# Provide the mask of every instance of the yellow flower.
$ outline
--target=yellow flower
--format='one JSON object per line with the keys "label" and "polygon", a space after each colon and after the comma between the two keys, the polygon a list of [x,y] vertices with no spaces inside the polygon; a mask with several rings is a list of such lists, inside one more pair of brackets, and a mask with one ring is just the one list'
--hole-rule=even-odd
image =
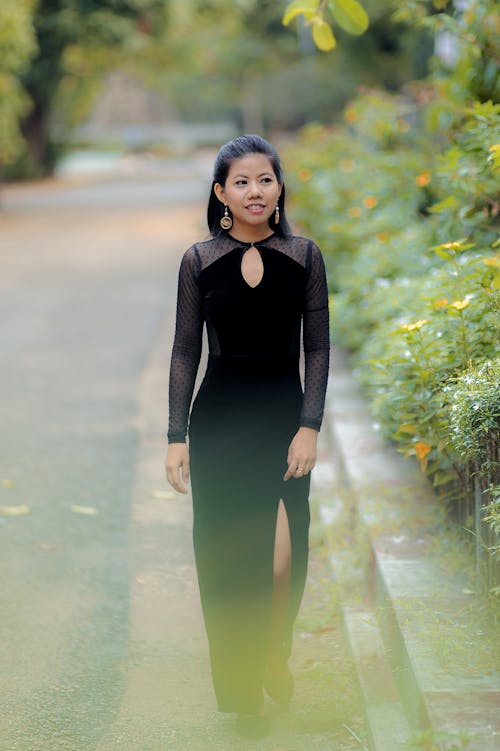
{"label": "yellow flower", "polygon": [[358,113],[353,109],[352,108],[348,108],[344,113],[344,117],[347,122],[352,124],[358,121],[359,117]]}
{"label": "yellow flower", "polygon": [[488,258],[486,258],[482,259],[483,263],[488,266],[490,266],[496,268],[500,268],[500,255],[499,255]]}
{"label": "yellow flower", "polygon": [[415,453],[419,459],[424,459],[428,455],[431,450],[431,446],[430,446],[424,442],[418,441],[415,445]]}
{"label": "yellow flower", "polygon": [[350,207],[347,212],[350,217],[352,218],[356,218],[360,216],[362,212],[360,208],[358,207]]}
{"label": "yellow flower", "polygon": [[376,237],[378,241],[383,243],[387,242],[390,238],[390,233],[386,231],[381,231],[376,234]]}
{"label": "yellow flower", "polygon": [[404,331],[410,332],[414,330],[418,330],[424,325],[429,322],[427,321],[429,320],[423,319],[411,324],[402,324],[400,328]]}
{"label": "yellow flower", "polygon": [[374,208],[378,203],[378,199],[374,196],[367,196],[363,201],[364,205],[368,208]]}
{"label": "yellow flower", "polygon": [[469,300],[467,299],[463,299],[465,300],[457,300],[450,304],[450,308],[451,307],[459,311],[464,309],[465,308],[469,305]]}
{"label": "yellow flower", "polygon": [[455,241],[453,242],[445,243],[440,245],[439,247],[443,249],[457,249],[461,247],[462,243],[462,241]]}
{"label": "yellow flower", "polygon": [[303,168],[299,170],[297,174],[300,181],[305,182],[309,181],[312,177],[313,175],[312,171],[308,168]]}
{"label": "yellow flower", "polygon": [[415,179],[416,184],[420,187],[424,187],[430,183],[431,179],[431,174],[430,170],[423,170]]}
{"label": "yellow flower", "polygon": [[443,298],[434,302],[434,307],[439,308],[441,308],[447,305],[449,303],[448,302],[447,298]]}

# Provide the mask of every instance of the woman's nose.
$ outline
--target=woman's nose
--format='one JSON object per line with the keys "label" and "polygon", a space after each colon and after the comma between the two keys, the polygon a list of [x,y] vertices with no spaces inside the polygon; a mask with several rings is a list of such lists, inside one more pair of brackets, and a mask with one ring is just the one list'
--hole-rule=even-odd
{"label": "woman's nose", "polygon": [[249,194],[252,196],[260,196],[261,194],[261,189],[260,185],[258,181],[254,181],[256,182],[250,182],[249,185]]}

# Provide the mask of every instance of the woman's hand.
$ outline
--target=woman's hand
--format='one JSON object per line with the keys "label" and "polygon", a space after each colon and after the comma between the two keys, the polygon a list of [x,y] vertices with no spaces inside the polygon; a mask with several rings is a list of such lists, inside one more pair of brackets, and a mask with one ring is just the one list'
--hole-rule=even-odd
{"label": "woman's hand", "polygon": [[167,479],[170,485],[177,491],[181,493],[187,494],[187,489],[185,484],[189,479],[189,451],[186,443],[171,443],[168,447],[165,463],[166,473]]}
{"label": "woman's hand", "polygon": [[290,445],[287,458],[288,468],[283,478],[285,482],[292,477],[297,478],[301,478],[310,472],[314,466],[316,461],[318,431],[311,428],[301,427],[297,432]]}

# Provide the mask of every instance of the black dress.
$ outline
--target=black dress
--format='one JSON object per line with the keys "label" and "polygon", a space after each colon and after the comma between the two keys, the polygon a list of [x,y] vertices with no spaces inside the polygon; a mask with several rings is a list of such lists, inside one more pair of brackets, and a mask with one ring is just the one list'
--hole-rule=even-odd
{"label": "black dress", "polygon": [[[323,259],[317,246],[307,238],[272,236],[258,243],[243,243],[225,234],[189,247],[182,259],[179,277],[175,339],[172,354],[169,391],[169,443],[186,441],[189,411],[201,352],[203,324],[207,327],[209,353],[207,370],[193,403],[189,423],[189,441],[194,518],[193,539],[203,612],[209,641],[213,681],[220,712],[252,712],[260,708],[269,634],[273,580],[274,543],[278,503],[283,498],[288,518],[292,550],[291,591],[284,649],[290,653],[293,622],[298,610],[306,578],[308,544],[310,475],[284,482],[288,448],[300,425],[320,430],[323,413],[329,362],[329,324],[327,284]],[[257,287],[250,287],[241,274],[242,256],[252,244],[260,252],[265,273]],[[305,359],[305,383],[302,391],[299,369],[301,321]]]}

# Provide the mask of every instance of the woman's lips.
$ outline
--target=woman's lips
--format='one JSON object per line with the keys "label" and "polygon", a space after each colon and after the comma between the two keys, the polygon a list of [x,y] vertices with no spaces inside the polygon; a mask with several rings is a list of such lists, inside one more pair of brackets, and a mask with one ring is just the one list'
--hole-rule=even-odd
{"label": "woman's lips", "polygon": [[251,204],[246,206],[247,210],[254,214],[260,214],[264,212],[265,208],[265,206],[260,204]]}

